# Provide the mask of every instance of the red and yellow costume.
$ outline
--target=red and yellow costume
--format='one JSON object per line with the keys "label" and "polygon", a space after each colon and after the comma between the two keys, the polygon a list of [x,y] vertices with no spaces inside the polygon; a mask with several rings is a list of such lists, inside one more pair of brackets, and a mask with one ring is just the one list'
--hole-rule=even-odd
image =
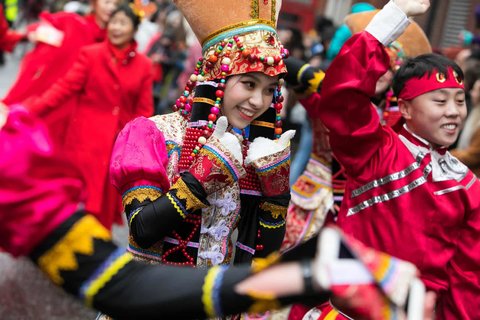
{"label": "red and yellow costume", "polygon": [[[308,100],[309,104],[316,105],[319,116],[330,132],[330,142],[334,153],[348,175],[344,198],[337,222],[344,231],[372,247],[412,262],[420,269],[422,277],[428,288],[438,294],[437,317],[444,319],[473,319],[477,317],[480,300],[480,274],[478,270],[480,263],[480,199],[477,195],[480,191],[480,184],[474,174],[449,154],[445,148],[434,149],[428,142],[413,134],[405,126],[398,134],[390,128],[381,125],[376,111],[370,101],[377,79],[388,70],[390,59],[382,44],[367,31],[352,37],[332,64],[323,84],[321,98],[314,94]],[[401,32],[409,22],[398,10],[390,16],[391,34]]]}

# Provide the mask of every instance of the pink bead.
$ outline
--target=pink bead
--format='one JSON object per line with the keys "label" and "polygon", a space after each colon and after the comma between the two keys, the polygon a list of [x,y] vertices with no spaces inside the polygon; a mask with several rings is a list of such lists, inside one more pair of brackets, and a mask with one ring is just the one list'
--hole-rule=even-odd
{"label": "pink bead", "polygon": [[222,64],[221,69],[223,72],[228,72],[229,70],[229,66],[227,65],[223,65]]}
{"label": "pink bead", "polygon": [[187,103],[184,107],[185,111],[190,112],[192,108],[192,106],[191,105]]}
{"label": "pink bead", "polygon": [[211,113],[217,115],[218,115],[220,110],[218,110],[220,109],[216,107],[212,107],[210,110]]}

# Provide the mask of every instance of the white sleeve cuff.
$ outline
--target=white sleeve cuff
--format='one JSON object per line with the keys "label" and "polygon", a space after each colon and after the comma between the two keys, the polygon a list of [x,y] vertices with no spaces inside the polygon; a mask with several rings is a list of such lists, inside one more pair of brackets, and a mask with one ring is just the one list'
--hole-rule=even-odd
{"label": "white sleeve cuff", "polygon": [[397,39],[405,30],[410,25],[410,21],[406,15],[393,1],[389,1],[373,18],[367,26],[365,30],[373,36],[385,46],[387,46]]}

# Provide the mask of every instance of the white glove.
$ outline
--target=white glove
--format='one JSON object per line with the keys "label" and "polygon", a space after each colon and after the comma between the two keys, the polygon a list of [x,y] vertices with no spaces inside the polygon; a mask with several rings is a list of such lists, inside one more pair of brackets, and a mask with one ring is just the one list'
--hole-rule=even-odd
{"label": "white glove", "polygon": [[235,159],[242,163],[243,158],[242,155],[241,145],[239,140],[234,134],[227,132],[228,125],[228,121],[225,116],[221,116],[217,121],[215,129],[212,135],[218,139],[223,146],[224,146],[231,152]]}
{"label": "white glove", "polygon": [[262,137],[258,137],[250,144],[245,161],[247,165],[254,161],[266,156],[272,155],[283,150],[289,146],[291,140],[295,134],[295,130],[289,130],[282,134],[278,140],[273,140],[266,138]]}
{"label": "white glove", "polygon": [[430,1],[428,0],[391,0],[408,16],[406,17],[410,17],[417,16],[423,14],[427,11],[430,6]]}

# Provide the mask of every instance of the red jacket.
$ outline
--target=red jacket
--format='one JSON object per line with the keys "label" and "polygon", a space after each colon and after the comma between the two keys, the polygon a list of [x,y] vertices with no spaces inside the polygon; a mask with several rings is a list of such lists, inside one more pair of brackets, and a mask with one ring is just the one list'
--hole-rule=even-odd
{"label": "red jacket", "polygon": [[150,60],[143,55],[130,51],[127,59],[117,63],[108,42],[83,47],[77,60],[66,75],[58,81],[39,99],[30,104],[29,108],[41,112],[50,109],[63,108],[63,103],[73,98],[76,103],[76,107],[67,129],[63,146],[67,153],[85,174],[89,194],[86,209],[97,216],[102,223],[108,227],[118,218],[121,211],[120,197],[110,184],[108,176],[108,170],[112,148],[117,134],[127,122],[138,116],[150,117],[153,113],[152,81]]}
{"label": "red jacket", "polygon": [[[72,13],[61,12],[52,14],[45,12],[40,15],[42,23],[49,23],[57,29],[64,33],[63,41],[60,47],[56,47],[40,42],[36,43],[35,48],[24,57],[21,64],[19,73],[15,82],[3,100],[5,104],[10,105],[17,103],[21,103],[28,99],[36,98],[41,95],[53,85],[57,80],[65,75],[75,61],[81,48],[94,43],[103,41],[105,38],[105,31],[96,24],[94,16],[90,15],[85,17]],[[53,142],[56,146],[60,143],[56,138],[65,136],[66,124],[65,119],[69,118],[74,106],[73,102],[69,103],[65,102],[63,107],[42,117],[50,131]]]}
{"label": "red jacket", "polygon": [[389,68],[389,58],[382,44],[366,31],[351,38],[330,66],[322,88],[322,97],[312,96],[309,103],[316,104],[320,118],[330,131],[330,141],[333,152],[346,171],[348,177],[344,200],[338,218],[338,223],[346,233],[351,234],[369,246],[414,263],[421,270],[422,278],[430,290],[436,291],[438,296],[437,317],[441,319],[478,319],[480,298],[480,182],[468,169],[449,154],[445,149],[432,149],[426,141],[410,133],[405,128],[398,134],[390,128],[381,125],[376,111],[370,101],[370,96],[374,93],[376,81]]}
{"label": "red jacket", "polygon": [[10,30],[7,22],[5,18],[2,6],[0,6],[0,50],[10,52],[12,51],[17,43],[24,38],[24,35]]}

